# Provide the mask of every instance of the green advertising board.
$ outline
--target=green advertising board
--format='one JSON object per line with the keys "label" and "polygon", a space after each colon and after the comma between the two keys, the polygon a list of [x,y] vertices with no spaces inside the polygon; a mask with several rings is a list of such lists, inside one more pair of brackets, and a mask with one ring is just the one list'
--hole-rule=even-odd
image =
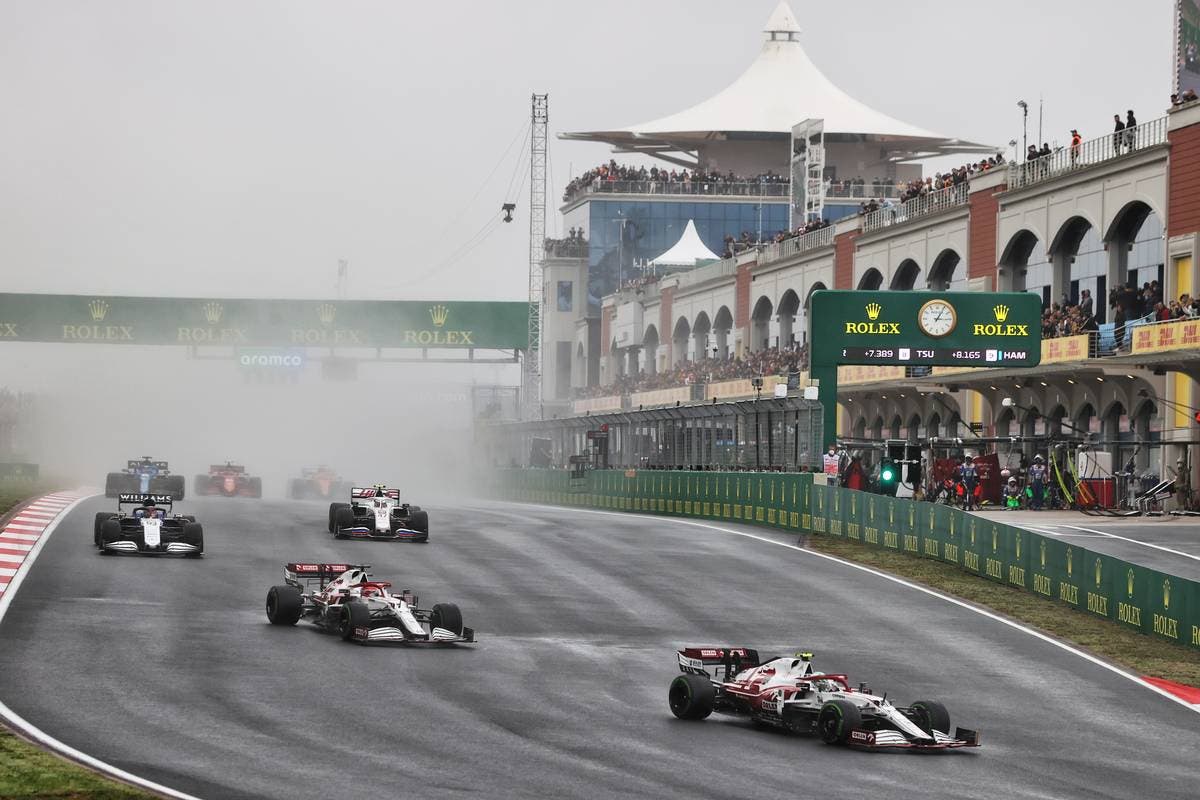
{"label": "green advertising board", "polygon": [[0,294],[0,341],[158,345],[219,345],[245,347],[320,347],[524,349],[527,345],[529,303],[518,302],[231,299],[78,295]]}
{"label": "green advertising board", "polygon": [[876,291],[823,290],[812,293],[809,316],[810,377],[819,382],[818,397],[824,407],[824,447],[836,440],[837,365],[946,366],[1009,368],[1037,366],[1041,357],[1041,296],[1032,293]]}

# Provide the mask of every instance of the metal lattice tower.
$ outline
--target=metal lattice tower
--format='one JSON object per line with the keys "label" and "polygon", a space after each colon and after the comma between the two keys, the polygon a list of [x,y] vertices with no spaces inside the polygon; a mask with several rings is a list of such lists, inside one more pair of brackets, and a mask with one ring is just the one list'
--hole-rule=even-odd
{"label": "metal lattice tower", "polygon": [[530,167],[531,172],[530,195],[529,293],[528,339],[523,371],[523,402],[525,419],[540,418],[541,396],[541,333],[544,304],[543,279],[543,264],[545,241],[546,188],[548,116],[548,94],[532,94],[532,112]]}

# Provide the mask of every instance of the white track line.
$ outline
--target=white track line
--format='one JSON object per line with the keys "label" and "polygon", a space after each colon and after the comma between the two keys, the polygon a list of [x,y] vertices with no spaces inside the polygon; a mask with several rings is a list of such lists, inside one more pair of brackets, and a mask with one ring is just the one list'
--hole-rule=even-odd
{"label": "white track line", "polygon": [[1123,669],[1055,639],[1029,627],[964,601],[878,570],[850,561],[816,551],[753,534],[703,522],[670,517],[534,504],[526,504],[557,511],[566,511],[671,522],[734,535],[812,555],[879,577],[955,605],[1024,633],[1109,671],[1199,714],[1200,704],[1193,704],[1162,689]]}
{"label": "white track line", "polygon": [[[0,715],[6,723],[17,729],[27,737],[47,748],[101,773],[141,788],[180,800],[201,800],[195,796],[186,794],[122,770],[75,749],[52,737],[16,713],[0,701]],[[80,503],[97,495],[78,498],[63,507],[59,516],[51,521],[16,575],[11,578],[7,587],[0,584],[0,621],[2,621],[21,583],[28,573],[41,549],[61,521]]]}

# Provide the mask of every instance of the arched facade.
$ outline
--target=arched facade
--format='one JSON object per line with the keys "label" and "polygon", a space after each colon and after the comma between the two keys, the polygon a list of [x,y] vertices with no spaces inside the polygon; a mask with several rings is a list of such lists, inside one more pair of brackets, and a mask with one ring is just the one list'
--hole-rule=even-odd
{"label": "arched facade", "polygon": [[[795,326],[800,308],[800,298],[794,290],[788,289],[781,297],[778,304],[779,344],[781,348],[790,349],[799,344],[803,334],[798,333]],[[800,329],[803,330],[803,319]]]}
{"label": "arched facade", "polygon": [[658,352],[660,341],[659,334],[656,325],[650,324],[646,329],[643,336],[643,371],[647,374],[656,374],[658,370]]}
{"label": "arched facade", "polygon": [[712,355],[709,349],[709,337],[712,326],[707,313],[702,310],[697,316],[692,326],[693,356],[695,360],[703,359]]}
{"label": "arched facade", "polygon": [[716,358],[730,358],[729,334],[733,326],[733,317],[728,307],[722,305],[716,313],[713,324],[714,345],[716,352]]}
{"label": "arched facade", "polygon": [[755,351],[771,347],[770,336],[770,325],[774,303],[767,297],[762,295],[755,304],[751,317],[751,333],[750,350]]}
{"label": "arched facade", "polygon": [[921,270],[920,266],[912,259],[906,259],[900,263],[895,271],[889,288],[892,290],[900,290],[904,291],[918,288],[918,282]]}
{"label": "arched facade", "polygon": [[877,290],[883,285],[883,275],[878,269],[870,268],[862,276],[857,287],[860,290]]}
{"label": "arched facade", "polygon": [[691,327],[689,322],[686,317],[680,317],[676,322],[672,337],[673,364],[676,365],[687,361],[689,339],[691,331]]}

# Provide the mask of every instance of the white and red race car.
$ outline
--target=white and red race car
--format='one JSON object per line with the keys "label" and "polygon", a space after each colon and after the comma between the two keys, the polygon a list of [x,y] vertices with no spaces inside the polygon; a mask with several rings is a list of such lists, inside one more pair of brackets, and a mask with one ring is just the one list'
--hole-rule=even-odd
{"label": "white and red race car", "polygon": [[329,505],[328,530],[337,538],[403,540],[421,542],[427,542],[429,538],[429,516],[418,506],[401,502],[399,490],[379,484],[369,487],[352,487],[351,492],[351,503],[334,502]]}
{"label": "white and red race car", "polygon": [[364,644],[391,643],[423,645],[469,643],[476,641],[474,630],[463,626],[461,612],[456,604],[436,604],[430,609],[419,609],[417,597],[407,588],[393,595],[390,582],[371,580],[368,573],[369,565],[361,565],[291,562],[284,566],[284,583],[270,588],[266,601],[266,610],[269,621],[275,625],[294,625],[303,618],[328,631],[338,633],[343,640]]}
{"label": "white and red race car", "polygon": [[[761,662],[755,649],[730,647],[692,647],[677,651],[681,674],[671,682],[668,699],[671,710],[679,719],[702,720],[714,712],[740,716],[791,732],[819,735],[824,742],[872,749],[895,748],[915,750],[938,750],[979,746],[979,732],[959,727],[951,734],[949,714],[939,702],[919,700],[906,707],[894,705],[883,696],[874,695],[861,683],[857,689],[852,688],[845,674],[814,672],[811,653],[799,653],[792,657],[776,657]],[[710,675],[706,667],[716,665],[715,675]]]}

